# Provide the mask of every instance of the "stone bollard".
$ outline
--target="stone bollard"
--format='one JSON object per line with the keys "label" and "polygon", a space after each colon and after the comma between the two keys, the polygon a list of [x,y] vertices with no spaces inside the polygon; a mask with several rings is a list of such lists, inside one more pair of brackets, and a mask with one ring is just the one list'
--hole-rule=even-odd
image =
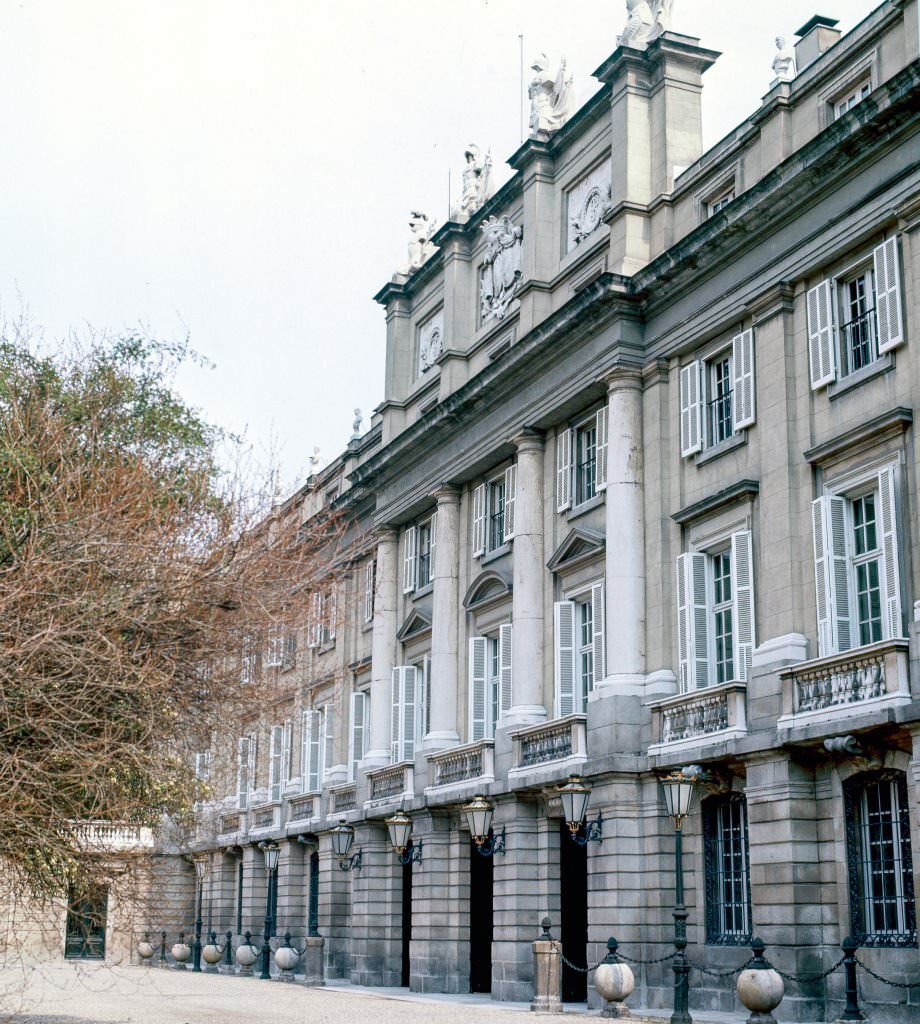
{"label": "stone bollard", "polygon": [[284,943],[275,950],[274,959],[280,973],[274,980],[284,982],[294,982],[294,971],[303,953],[292,946],[290,931],[284,934]]}
{"label": "stone bollard", "polygon": [[155,948],[149,940],[149,933],[145,932],[143,938],[138,945],[138,954],[145,966],[150,966],[152,958],[155,952]]}
{"label": "stone bollard", "polygon": [[751,1013],[747,1024],[777,1024],[772,1012],[780,1003],[784,994],[784,985],[781,977],[764,956],[765,944],[759,938],[755,938],[751,945],[754,956],[753,961],[740,973],[736,987],[738,997],[741,1002]]}
{"label": "stone bollard", "polygon": [[562,1012],[561,989],[561,944],[552,938],[549,929],[551,923],[549,917],[544,917],[541,922],[543,933],[533,944],[534,966],[534,997],[530,1007],[531,1011],[557,1013]]}
{"label": "stone bollard", "polygon": [[260,950],[251,943],[251,933],[247,931],[244,936],[245,941],[238,946],[235,954],[237,963],[240,967],[239,976],[253,976],[253,966],[259,958]]}
{"label": "stone bollard", "polygon": [[634,975],[630,967],[617,959],[617,940],[611,936],[607,943],[608,954],[595,971],[594,986],[599,995],[608,1002],[601,1014],[603,1018],[630,1017],[630,1011],[623,1001],[634,991],[635,982]]}
{"label": "stone bollard", "polygon": [[306,936],[305,941],[305,948],[303,954],[303,962],[305,975],[303,983],[308,986],[324,986],[324,938],[320,936]]}
{"label": "stone bollard", "polygon": [[224,952],[223,948],[217,945],[216,936],[216,932],[210,932],[209,941],[202,949],[202,958],[205,963],[204,971],[210,973],[217,973],[218,968],[217,966],[221,961]]}
{"label": "stone bollard", "polygon": [[166,947],[166,942],[167,934],[164,930],[161,934],[160,951],[158,966],[164,968],[168,966]]}
{"label": "stone bollard", "polygon": [[171,947],[171,952],[173,959],[173,969],[182,970],[190,969],[188,962],[191,957],[192,952],[189,944],[185,942],[184,933],[180,933],[178,942]]}
{"label": "stone bollard", "polygon": [[865,1014],[860,1010],[858,1003],[858,990],[855,955],[859,945],[858,940],[852,936],[847,936],[842,943],[844,958],[845,984],[845,1009],[837,1021],[862,1021],[866,1020]]}

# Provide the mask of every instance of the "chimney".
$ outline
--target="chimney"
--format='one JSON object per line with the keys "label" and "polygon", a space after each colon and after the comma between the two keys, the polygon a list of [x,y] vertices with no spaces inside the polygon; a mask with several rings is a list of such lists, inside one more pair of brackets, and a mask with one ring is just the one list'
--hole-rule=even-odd
{"label": "chimney", "polygon": [[796,68],[798,73],[811,64],[822,54],[839,40],[841,33],[836,27],[838,20],[819,15],[815,15],[794,34],[799,38],[795,44]]}

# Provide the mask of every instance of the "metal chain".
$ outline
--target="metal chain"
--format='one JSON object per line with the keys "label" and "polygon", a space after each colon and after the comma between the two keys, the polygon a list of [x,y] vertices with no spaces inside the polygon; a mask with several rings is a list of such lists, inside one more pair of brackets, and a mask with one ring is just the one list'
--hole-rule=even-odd
{"label": "metal chain", "polygon": [[596,969],[605,960],[602,960],[593,966],[589,967],[581,967],[574,964],[569,961],[562,952],[560,947],[559,951],[561,960],[566,966],[575,971],[580,973],[587,974]]}
{"label": "metal chain", "polygon": [[773,968],[783,979],[794,982],[798,984],[811,984],[826,978],[837,969],[840,965],[844,963],[845,958],[843,956],[825,971],[819,974],[813,975],[799,976],[787,973],[780,970],[774,966]]}
{"label": "metal chain", "polygon": [[907,990],[916,988],[920,988],[920,981],[916,982],[902,983],[892,981],[883,977],[874,971],[857,958],[854,958],[855,963],[875,979],[885,984],[895,988]]}
{"label": "metal chain", "polygon": [[658,964],[674,958],[676,953],[672,952],[660,958],[650,959],[632,958],[623,954],[618,950],[615,955],[616,959],[635,964],[650,965]]}
{"label": "metal chain", "polygon": [[717,978],[726,978],[738,974],[752,963],[754,958],[752,957],[739,967],[726,971],[714,971],[704,968],[686,958],[689,966],[703,974]]}

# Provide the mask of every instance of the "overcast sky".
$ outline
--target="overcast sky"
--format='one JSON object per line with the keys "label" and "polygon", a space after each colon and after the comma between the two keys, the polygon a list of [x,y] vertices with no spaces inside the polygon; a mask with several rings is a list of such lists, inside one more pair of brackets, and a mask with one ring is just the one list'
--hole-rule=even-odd
{"label": "overcast sky", "polygon": [[[521,141],[520,34],[527,63],[540,51],[566,56],[581,101],[599,85],[590,75],[612,51],[625,22],[625,3],[596,0],[387,0],[380,2],[293,0],[0,0],[0,306],[7,320],[26,312],[50,342],[87,327],[116,332],[141,325],[166,340],[185,338],[216,367],[182,374],[180,391],[213,421],[247,436],[261,456],[276,452],[287,484],[303,473],[314,445],[328,461],[347,443],[355,406],[369,413],[382,397],[385,336],[383,312],[371,299],[406,256],[408,210],[418,207],[446,219],[450,173],[456,197],[466,143],[492,148],[500,184],[509,174],[504,162]],[[704,146],[710,146],[755,109],[770,84],[775,34],[791,35],[816,12],[837,18],[846,32],[873,8],[860,0],[773,0],[768,4],[721,0],[675,0],[674,27],[724,54],[703,79]]]}

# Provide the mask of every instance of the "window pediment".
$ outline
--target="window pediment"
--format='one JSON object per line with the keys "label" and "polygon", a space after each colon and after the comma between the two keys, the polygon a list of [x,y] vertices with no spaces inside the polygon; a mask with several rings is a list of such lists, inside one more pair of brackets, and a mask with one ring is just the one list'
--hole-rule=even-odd
{"label": "window pediment", "polygon": [[397,640],[403,642],[415,636],[431,630],[431,619],[416,609],[413,609],[404,621],[397,633]]}
{"label": "window pediment", "polygon": [[580,527],[571,530],[555,551],[547,563],[548,569],[552,572],[557,572],[575,565],[597,555],[605,550],[605,537],[602,532]]}
{"label": "window pediment", "polygon": [[463,598],[463,605],[466,610],[471,610],[510,595],[512,588],[511,581],[503,574],[495,570],[486,570],[478,575],[471,584]]}

